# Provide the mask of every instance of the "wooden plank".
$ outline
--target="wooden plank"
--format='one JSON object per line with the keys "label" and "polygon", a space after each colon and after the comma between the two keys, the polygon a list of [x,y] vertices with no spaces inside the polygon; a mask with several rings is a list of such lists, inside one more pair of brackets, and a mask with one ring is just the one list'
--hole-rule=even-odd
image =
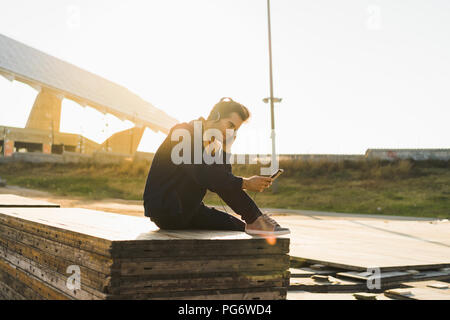
{"label": "wooden plank", "polygon": [[353,295],[356,299],[357,300],[377,300],[377,294],[362,292],[356,292],[358,293],[353,293]]}
{"label": "wooden plank", "polygon": [[[381,272],[378,277],[383,283],[396,281],[396,282],[410,279],[414,278],[412,274],[408,272],[394,271],[389,272]],[[374,276],[372,272],[359,272],[350,271],[346,272],[341,272],[337,273],[337,276],[340,277],[352,279],[359,280],[366,282],[369,278]]]}
{"label": "wooden plank", "polygon": [[367,289],[366,283],[364,283],[353,281],[349,281],[339,280],[331,277],[327,277],[330,281],[317,280],[310,278],[291,278],[290,283],[289,290],[299,290],[317,293],[321,293],[330,292],[336,293],[340,292],[343,293],[348,292],[363,291]]}
{"label": "wooden plank", "polygon": [[396,289],[386,290],[384,293],[386,296],[397,299],[406,300],[450,300],[450,288],[449,283],[437,281],[422,281],[418,282],[406,282],[402,284],[409,287],[402,289]]}
{"label": "wooden plank", "polygon": [[[353,293],[336,293],[332,292],[328,293],[320,293],[310,292],[299,290],[291,291],[290,289],[287,293],[287,300],[357,300]],[[382,294],[370,294],[375,296],[375,300],[392,300]]]}
{"label": "wooden plank", "polygon": [[70,299],[70,297],[49,285],[44,284],[32,275],[25,271],[19,268],[12,266],[6,262],[0,259],[0,269],[7,273],[15,278],[32,289],[40,295],[46,299],[55,300],[66,300]]}
{"label": "wooden plank", "polygon": [[[264,240],[264,238],[258,237],[253,237],[243,232],[234,231],[182,230],[173,231],[167,230],[161,230],[147,218],[143,217],[137,217],[87,209],[77,208],[2,208],[0,211],[1,215],[39,223],[40,224],[65,229],[63,230],[98,238],[113,241],[128,241],[138,240],[141,244],[145,242],[144,240],[205,240],[209,241],[216,240],[253,240],[257,239]],[[289,241],[289,238],[277,237],[276,242]]]}
{"label": "wooden plank", "polygon": [[330,219],[324,220],[303,219],[295,216],[276,216],[277,221],[282,225],[288,226],[291,231],[290,254],[292,259],[302,263],[306,262],[310,264],[318,263],[341,269],[363,272],[372,267],[379,267],[381,271],[390,271],[410,269],[426,270],[450,266],[450,222],[361,220],[334,220]]}
{"label": "wooden plank", "polygon": [[32,199],[30,198],[19,196],[11,194],[0,194],[0,208],[29,207],[48,207],[59,208],[60,206],[61,205],[57,204],[45,201]]}
{"label": "wooden plank", "polygon": [[273,287],[275,288],[258,288],[236,289],[232,289],[208,291],[178,292],[173,292],[161,294],[162,293],[154,294],[138,294],[114,296],[111,296],[107,299],[116,300],[114,299],[127,300],[144,300],[148,299],[157,300],[282,300],[286,299],[287,290],[284,288]]}
{"label": "wooden plank", "polygon": [[[0,257],[12,266],[17,267],[28,272],[47,285],[50,285],[70,296],[76,299],[105,299],[106,295],[85,285],[81,281],[81,288],[72,290],[67,287],[67,275],[60,274],[44,266],[42,266],[37,263],[7,249],[0,247]],[[80,280],[83,280],[83,274],[80,274]]]}
{"label": "wooden plank", "polygon": [[291,278],[290,283],[289,290],[299,290],[318,293],[326,293],[330,292],[336,293],[357,292],[361,291],[374,292],[382,292],[386,289],[401,285],[401,281],[387,283],[381,282],[381,289],[369,289],[366,282],[337,279],[336,277],[328,276],[328,281],[321,280],[317,279],[317,280],[310,278]]}
{"label": "wooden plank", "polygon": [[[38,264],[43,265],[61,274],[65,274],[69,266],[74,265],[74,263],[53,255],[48,254],[38,249],[25,246],[20,243],[15,243],[8,241],[6,243],[4,239],[0,238],[0,257],[5,260],[8,256],[7,250],[20,253],[20,255],[33,261]],[[82,282],[91,287],[101,291],[107,286],[109,281],[108,279],[111,275],[110,273],[106,274],[101,273],[83,266],[79,265],[82,278]]]}
{"label": "wooden plank", "polygon": [[[108,296],[108,300],[146,300],[150,299],[161,300],[235,300],[282,300],[286,298],[286,288],[269,288],[269,290],[256,290],[258,291],[247,290],[239,292],[227,290],[203,291],[183,292],[179,295],[172,295],[168,294],[160,295],[150,295],[145,293],[141,293],[113,296],[115,295]],[[3,293],[2,289],[5,285],[0,282],[0,294]],[[21,297],[13,296],[9,298],[15,300]],[[18,294],[15,291],[14,294]]]}
{"label": "wooden plank", "polygon": [[13,277],[9,274],[0,269],[0,285],[2,285],[6,286],[19,295],[19,297],[15,297],[11,299],[15,299],[13,300],[23,297],[28,300],[43,300],[44,298],[27,286]]}
{"label": "wooden plank", "polygon": [[[450,271],[428,270],[424,270],[416,273],[397,271],[385,272],[381,272],[380,276],[380,280],[384,285],[389,284],[403,282],[407,281],[428,280],[441,280],[450,279]],[[351,279],[363,281],[367,281],[372,274],[368,272],[360,272],[351,271],[347,272],[340,272],[335,275],[339,278]]]}
{"label": "wooden plank", "polygon": [[450,270],[444,270],[445,268],[441,270],[424,270],[418,273],[413,275],[412,280],[422,281],[425,280],[446,280],[450,279]]}
{"label": "wooden plank", "polygon": [[0,300],[26,300],[26,298],[4,283],[2,282],[0,282]]}
{"label": "wooden plank", "polygon": [[274,272],[272,273],[251,273],[247,274],[243,273],[235,274],[231,273],[213,274],[189,275],[146,277],[139,276],[123,277],[120,278],[120,294],[146,293],[183,291],[194,290],[216,290],[233,288],[238,289],[274,287],[287,287],[289,282],[289,272]]}
{"label": "wooden plank", "polygon": [[114,241],[112,245],[112,256],[119,258],[133,258],[179,256],[195,256],[234,255],[244,254],[253,255],[289,254],[289,239],[282,239],[275,244],[270,244],[264,239],[255,238],[250,241],[248,239],[244,240],[221,240],[207,241],[203,240],[187,239],[179,241]]}
{"label": "wooden plank", "polygon": [[314,275],[336,275],[337,272],[341,271],[341,269],[337,269],[327,268],[320,270],[315,270],[311,268],[307,267],[303,267],[301,268],[291,268],[289,269],[291,273],[291,278],[308,278]]}
{"label": "wooden plank", "polygon": [[51,240],[40,237],[12,228],[0,224],[0,244],[4,238],[3,244],[13,246],[17,243],[20,243],[26,246],[38,249],[50,254],[61,257],[75,264],[89,268],[105,274],[109,273],[113,263],[113,259],[98,254],[76,248]]}
{"label": "wooden plank", "polygon": [[32,221],[12,216],[14,215],[4,215],[2,209],[0,209],[0,224],[2,224],[16,229],[25,231],[25,232],[61,243],[65,244],[69,246],[96,253],[101,255],[110,256],[111,245],[111,241],[93,237],[88,235],[78,233],[64,230],[62,224],[58,227],[47,224],[43,224],[38,221]]}
{"label": "wooden plank", "polygon": [[232,271],[245,272],[251,272],[285,270],[289,268],[289,256],[285,255],[273,255],[269,256],[248,256],[244,257],[240,256],[208,257],[207,259],[191,259],[184,257],[176,259],[167,259],[163,260],[159,259],[139,258],[125,261],[121,259],[120,266],[120,273],[123,275],[140,275],[163,274],[195,273]]}

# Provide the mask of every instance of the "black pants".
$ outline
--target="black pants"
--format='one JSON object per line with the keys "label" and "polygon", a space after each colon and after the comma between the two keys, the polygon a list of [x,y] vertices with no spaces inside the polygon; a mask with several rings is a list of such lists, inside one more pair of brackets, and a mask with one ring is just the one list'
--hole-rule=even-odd
{"label": "black pants", "polygon": [[160,229],[179,230],[199,229],[214,230],[222,230],[245,231],[245,222],[227,213],[202,205],[201,205],[198,211],[187,221],[180,219],[160,219],[151,217],[151,219]]}

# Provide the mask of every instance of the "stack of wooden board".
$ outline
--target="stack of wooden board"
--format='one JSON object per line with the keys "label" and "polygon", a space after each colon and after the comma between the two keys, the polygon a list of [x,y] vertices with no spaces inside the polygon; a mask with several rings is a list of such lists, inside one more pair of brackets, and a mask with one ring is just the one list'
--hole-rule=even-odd
{"label": "stack of wooden board", "polygon": [[64,208],[0,208],[0,296],[4,299],[285,299],[289,280],[289,238],[278,237],[273,239],[255,238],[242,232],[224,231],[171,231],[159,230],[148,218],[128,216],[86,209]]}
{"label": "stack of wooden board", "polygon": [[[397,271],[382,271],[376,275],[371,272],[364,272],[350,271],[329,267],[325,265],[304,263],[300,264],[294,260],[291,260],[290,275],[290,290],[314,293],[346,293],[351,292],[356,293],[360,292],[375,293],[381,293],[388,289],[399,288],[403,287],[404,281],[418,281],[437,280],[450,281],[450,268],[445,268],[426,270],[416,270],[408,269]],[[379,286],[369,286],[368,283],[372,284],[376,276],[379,281]]]}
{"label": "stack of wooden board", "polygon": [[[393,288],[388,297],[394,299],[402,295],[394,293],[406,287],[409,282],[423,282],[433,280],[450,281],[450,223],[446,220],[422,220],[413,218],[377,217],[358,217],[318,216],[313,214],[309,216],[276,216],[275,219],[282,225],[288,226],[292,232],[290,238],[291,276],[288,299],[304,299],[313,294],[316,299],[328,294],[334,294],[336,298],[367,299],[371,298],[382,299],[388,298],[381,293]],[[379,285],[374,286],[374,280],[379,280]],[[437,290],[442,294],[446,290]]]}

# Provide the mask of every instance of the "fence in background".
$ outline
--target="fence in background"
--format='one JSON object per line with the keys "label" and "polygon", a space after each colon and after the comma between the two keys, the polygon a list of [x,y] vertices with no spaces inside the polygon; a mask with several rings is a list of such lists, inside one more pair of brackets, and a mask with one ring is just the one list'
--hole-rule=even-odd
{"label": "fence in background", "polygon": [[400,159],[410,159],[418,161],[425,160],[443,160],[447,161],[450,160],[450,149],[368,149],[366,152],[365,157],[369,159],[395,160]]}

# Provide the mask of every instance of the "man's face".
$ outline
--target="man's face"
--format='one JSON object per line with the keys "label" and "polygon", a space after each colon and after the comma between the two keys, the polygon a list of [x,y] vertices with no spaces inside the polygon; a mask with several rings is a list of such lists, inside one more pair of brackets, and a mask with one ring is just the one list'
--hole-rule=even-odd
{"label": "man's face", "polygon": [[[228,141],[232,143],[234,139],[232,137],[230,140],[230,136],[235,135],[237,131],[240,127],[242,125],[243,121],[239,115],[235,111],[225,118],[221,118],[218,122],[213,122],[210,127],[213,128],[220,130],[222,134],[223,139],[218,139],[224,144],[226,144],[227,139],[229,139]],[[234,131],[229,131],[232,130]]]}

